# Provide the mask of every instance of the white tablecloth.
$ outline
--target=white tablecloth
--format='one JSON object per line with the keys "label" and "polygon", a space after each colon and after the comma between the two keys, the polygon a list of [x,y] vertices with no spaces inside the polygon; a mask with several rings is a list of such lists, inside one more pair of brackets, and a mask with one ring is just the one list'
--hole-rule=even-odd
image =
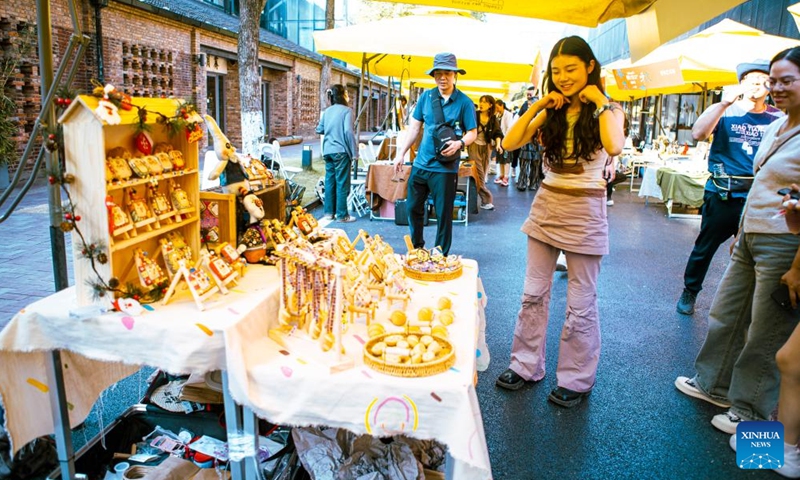
{"label": "white tablecloth", "polygon": [[[267,323],[251,318],[230,326],[225,333],[229,386],[234,399],[273,423],[297,426],[322,425],[344,428],[358,434],[385,436],[401,433],[420,439],[435,439],[447,445],[454,460],[454,478],[464,480],[491,478],[491,470],[480,410],[474,385],[477,352],[479,348],[484,298],[478,277],[477,262],[464,260],[464,274],[457,280],[441,283],[414,283],[415,299],[408,307],[409,318],[416,318],[416,312],[423,306],[436,306],[439,296],[450,296],[457,319],[449,328],[450,338],[456,348],[456,365],[449,370],[431,377],[401,378],[382,374],[363,365],[362,344],[368,337],[364,323],[351,326],[344,338],[345,351],[355,360],[355,368],[333,374],[300,351],[288,352],[267,337],[269,328],[277,326],[277,319]],[[379,321],[387,325],[388,310],[384,308],[377,317]],[[480,353],[484,361],[489,357],[485,350]],[[308,349],[318,349],[314,343]]]}
{"label": "white tablecloth", "polygon": [[45,368],[48,351],[61,350],[63,369],[71,426],[75,426],[84,420],[102,391],[119,380],[135,372],[143,365],[158,367],[171,373],[201,373],[225,368],[225,344],[222,333],[227,327],[246,319],[266,324],[267,316],[278,309],[278,276],[276,267],[251,266],[238,286],[234,286],[228,295],[217,294],[210,298],[204,312],[198,310],[188,291],[181,292],[164,307],[159,303],[152,305],[154,309],[136,317],[116,312],[80,318],[71,317],[69,313],[75,306],[75,288],[69,288],[33,303],[15,316],[0,334],[0,398],[6,411],[6,424],[14,452],[36,437],[55,432]]}

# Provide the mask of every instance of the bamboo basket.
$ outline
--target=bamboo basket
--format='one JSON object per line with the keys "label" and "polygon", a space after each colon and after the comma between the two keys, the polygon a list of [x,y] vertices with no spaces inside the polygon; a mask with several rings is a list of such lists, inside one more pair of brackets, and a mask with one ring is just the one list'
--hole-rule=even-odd
{"label": "bamboo basket", "polygon": [[364,363],[370,368],[379,372],[394,376],[405,377],[422,377],[435,375],[446,371],[452,367],[455,363],[455,351],[454,347],[450,341],[439,336],[431,335],[442,347],[449,350],[446,354],[431,361],[417,364],[394,364],[386,363],[382,356],[377,356],[371,353],[372,346],[390,336],[398,334],[396,333],[387,333],[371,338],[364,346]]}
{"label": "bamboo basket", "polygon": [[404,269],[405,275],[409,278],[416,280],[434,282],[440,282],[458,279],[462,275],[463,269],[461,265],[456,269],[444,272],[424,272],[413,269],[406,265],[404,265]]}

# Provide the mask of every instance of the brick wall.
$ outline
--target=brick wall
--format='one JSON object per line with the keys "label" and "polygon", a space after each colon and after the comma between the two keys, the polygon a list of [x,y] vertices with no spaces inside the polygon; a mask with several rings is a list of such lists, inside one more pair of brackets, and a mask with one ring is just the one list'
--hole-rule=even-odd
{"label": "brick wall", "polygon": [[[197,55],[209,48],[230,52],[235,57],[237,46],[235,38],[193,26],[111,0],[109,6],[102,10],[104,72],[106,81],[131,94],[147,96],[172,96],[194,100],[202,114],[206,112],[206,66],[196,62]],[[291,66],[289,72],[264,68],[262,80],[269,83],[271,136],[299,135],[312,138],[319,116],[319,81],[321,65],[309,59],[262,44],[260,48],[260,59]],[[20,156],[40,110],[39,60],[36,48],[31,48],[30,54],[21,61],[5,91],[16,105],[15,118],[19,125],[18,150]],[[36,0],[0,0],[0,56],[10,44],[21,41],[19,31],[28,24],[35,32]],[[93,37],[70,88],[85,93],[91,91],[91,79],[98,77],[94,38],[94,9],[87,0],[78,0],[79,17],[84,33]],[[226,132],[234,145],[241,146],[241,136],[237,61],[229,61],[225,80],[226,110]],[[58,68],[67,47],[72,30],[67,0],[51,0],[54,68]],[[358,77],[334,70],[335,83],[352,84],[358,82]],[[27,40],[36,44],[35,35]],[[204,139],[200,149],[207,145]]]}

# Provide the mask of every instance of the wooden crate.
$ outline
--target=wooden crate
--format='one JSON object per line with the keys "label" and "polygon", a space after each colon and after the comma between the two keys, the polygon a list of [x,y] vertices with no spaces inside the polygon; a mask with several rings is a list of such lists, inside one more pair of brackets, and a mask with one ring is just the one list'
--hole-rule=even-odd
{"label": "wooden crate", "polygon": [[[121,146],[134,153],[135,128],[138,118],[137,110],[126,111],[120,110],[121,124],[109,126],[94,113],[98,105],[97,97],[83,95],[77,97],[58,121],[63,124],[65,156],[65,173],[72,173],[76,180],[69,187],[75,206],[75,212],[82,217],[79,226],[87,242],[102,246],[107,250],[109,262],[97,265],[98,272],[107,281],[114,276],[123,286],[128,282],[138,285],[138,277],[134,265],[133,252],[139,247],[152,258],[159,257],[160,248],[159,239],[173,231],[180,232],[194,252],[199,252],[200,240],[198,154],[198,143],[189,143],[182,133],[170,138],[165,128],[157,122],[157,112],[169,117],[173,117],[182,102],[174,99],[134,98],[131,103],[138,106],[145,106],[149,113],[147,122],[152,128],[151,135],[154,143],[167,142],[184,155],[185,167],[183,171],[166,173],[146,179],[132,178],[124,182],[106,183],[106,155],[109,150]],[[175,181],[187,194],[193,208],[182,221],[162,224],[159,228],[143,229],[129,238],[113,237],[109,232],[109,222],[105,198],[109,196],[120,206],[125,205],[127,192],[134,186],[142,197],[152,179],[159,182],[158,191],[169,193],[169,180]],[[97,278],[89,261],[82,256],[80,238],[73,232],[74,277],[78,303],[84,305],[94,303],[95,299],[90,283]]]}
{"label": "wooden crate", "polygon": [[212,245],[227,242],[236,246],[237,238],[237,206],[238,202],[235,194],[210,191],[200,191],[200,203],[201,229],[206,230],[216,227],[218,238],[216,242],[208,242]]}
{"label": "wooden crate", "polygon": [[285,183],[285,180],[278,180],[276,184],[254,192],[262,201],[265,214],[265,219],[277,219],[281,221],[286,221]]}

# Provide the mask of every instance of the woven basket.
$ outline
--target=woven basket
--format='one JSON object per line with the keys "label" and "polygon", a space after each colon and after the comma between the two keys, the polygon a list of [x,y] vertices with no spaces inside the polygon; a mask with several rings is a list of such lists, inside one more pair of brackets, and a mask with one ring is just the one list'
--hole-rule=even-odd
{"label": "woven basket", "polygon": [[364,346],[364,362],[369,368],[389,375],[403,377],[419,377],[430,376],[438,374],[448,370],[455,364],[455,350],[451,342],[439,336],[431,335],[443,348],[448,348],[449,352],[445,355],[430,362],[415,364],[402,364],[402,365],[386,363],[381,356],[377,356],[371,353],[372,346],[390,336],[398,334],[394,333],[387,333],[371,338]]}
{"label": "woven basket", "polygon": [[416,270],[404,265],[404,271],[407,277],[416,280],[434,282],[440,282],[452,280],[459,278],[462,275],[463,267],[459,265],[458,269],[444,272],[424,272]]}

